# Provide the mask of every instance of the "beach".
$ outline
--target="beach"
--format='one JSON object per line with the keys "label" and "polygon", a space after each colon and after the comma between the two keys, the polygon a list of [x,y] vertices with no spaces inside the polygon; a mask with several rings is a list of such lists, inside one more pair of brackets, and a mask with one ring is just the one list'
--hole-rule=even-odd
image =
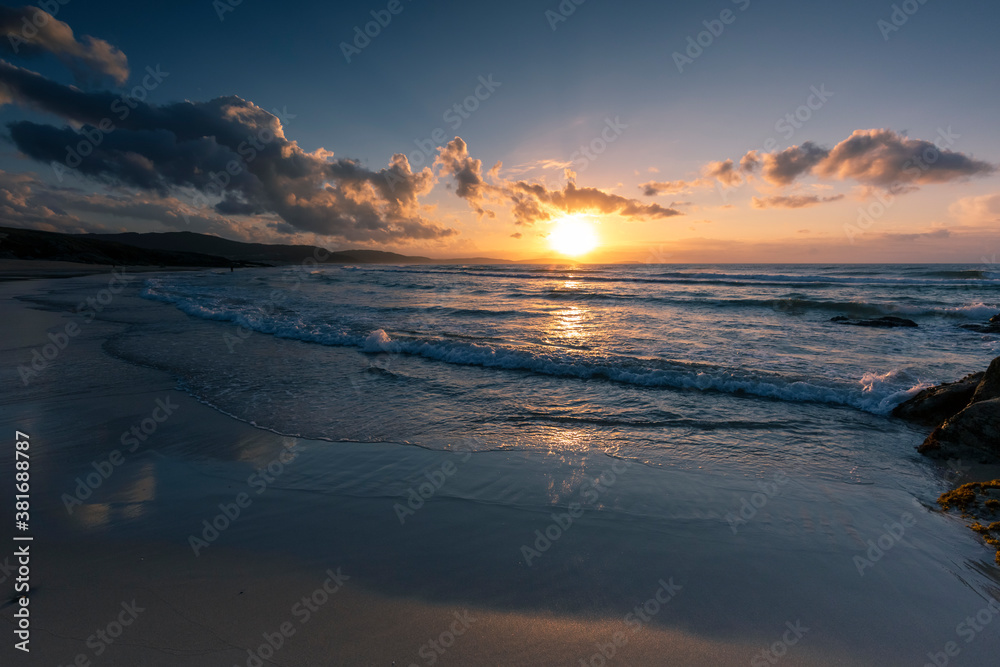
{"label": "beach", "polygon": [[[124,275],[120,285],[108,274],[0,283],[0,317],[8,323],[0,352],[5,378],[0,417],[12,441],[14,430],[30,435],[32,482],[31,664],[172,665],[631,665],[923,665],[944,654],[953,665],[989,665],[1000,649],[999,573],[991,552],[959,519],[936,512],[935,498],[958,483],[998,477],[997,466],[924,460],[913,449],[927,433],[885,415],[902,390],[892,385],[853,395],[834,376],[803,390],[801,378],[782,386],[771,367],[766,391],[746,377],[705,374],[704,387],[680,385],[670,368],[654,366],[662,382],[628,382],[650,368],[587,372],[554,355],[534,369],[512,352],[497,354],[508,334],[491,330],[494,364],[477,361],[454,335],[440,349],[413,342],[441,308],[470,308],[461,293],[435,291],[430,309],[403,322],[363,321],[367,335],[331,344],[325,328],[351,308],[318,312],[291,336],[275,317],[304,312],[301,289],[253,312],[235,311],[254,299],[213,288],[269,287],[283,269],[222,273]],[[568,327],[545,344],[596,354],[586,329]],[[19,373],[50,340],[59,353],[31,375]],[[748,345],[735,366],[763,373]],[[91,319],[71,311],[90,297],[99,305]],[[383,286],[387,277],[359,270],[357,279]],[[0,485],[12,488],[14,469],[4,462]],[[558,313],[552,317],[585,321],[589,313]],[[0,516],[11,527],[14,508],[5,503]],[[14,606],[0,612],[12,627]],[[967,364],[942,353],[942,363]]]}

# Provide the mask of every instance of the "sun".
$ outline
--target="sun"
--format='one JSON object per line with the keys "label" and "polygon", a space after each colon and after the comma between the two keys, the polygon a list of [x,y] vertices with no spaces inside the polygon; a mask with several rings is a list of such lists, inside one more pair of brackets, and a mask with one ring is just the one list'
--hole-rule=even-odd
{"label": "sun", "polygon": [[558,253],[574,257],[586,254],[598,247],[599,239],[594,226],[581,215],[570,215],[555,221],[548,238],[550,247]]}

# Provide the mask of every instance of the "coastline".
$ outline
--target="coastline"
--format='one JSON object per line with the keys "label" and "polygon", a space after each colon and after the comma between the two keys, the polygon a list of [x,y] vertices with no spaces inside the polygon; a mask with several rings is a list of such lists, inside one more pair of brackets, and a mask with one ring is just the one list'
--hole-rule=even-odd
{"label": "coastline", "polygon": [[120,267],[114,267],[107,265],[57,261],[13,259],[0,259],[0,282],[82,277],[92,275],[111,274],[113,270],[127,269],[131,273],[150,273],[168,271],[193,271],[206,270],[201,268],[183,267],[134,266]]}
{"label": "coastline", "polygon": [[[279,436],[223,415],[180,391],[169,374],[110,358],[101,347],[129,325],[98,319],[34,386],[22,391],[15,371],[0,406],[3,421],[40,437],[34,464],[42,481],[38,522],[39,584],[33,599],[39,655],[62,665],[83,651],[93,627],[125,601],[153,598],[133,628],[101,658],[101,664],[239,664],[285,621],[297,622],[290,606],[322,585],[328,570],[342,569],[351,579],[285,643],[274,663],[428,664],[418,651],[467,610],[478,620],[440,658],[440,664],[580,664],[612,641],[633,605],[655,597],[661,578],[684,586],[677,596],[615,652],[620,664],[662,662],[664,655],[681,664],[747,664],[785,633],[785,624],[822,599],[826,626],[802,619],[812,632],[781,664],[907,664],[923,654],[901,655],[901,647],[926,636],[927,652],[952,633],[939,617],[986,606],[981,594],[961,582],[974,574],[978,545],[963,525],[915,505],[910,494],[794,482],[767,507],[766,515],[732,535],[723,514],[755,484],[635,465],[628,486],[613,486],[600,505],[583,515],[564,542],[526,569],[517,547],[568,507],[569,494],[551,494],[550,482],[603,474],[614,461],[604,456],[537,456],[520,452],[483,452],[472,457],[438,497],[401,525],[395,508],[431,472],[456,461],[456,454],[391,443],[334,443]],[[178,405],[177,418],[168,420],[70,515],[61,498],[117,445],[118,436],[153,413],[159,399]],[[1,316],[22,325],[0,353],[9,374],[29,346],[64,326],[65,314],[10,300],[11,294],[52,289],[51,282],[0,285]],[[880,566],[859,578],[847,553],[864,554],[871,528],[907,509],[917,518],[906,548],[890,552],[910,568],[904,574]],[[189,536],[244,492],[254,503],[197,557],[192,553]],[[915,572],[921,574],[925,609],[900,607],[884,594],[903,585]],[[296,459],[260,495],[247,480],[280,458],[292,446]],[[499,478],[528,489],[512,504],[495,487]],[[997,643],[984,635],[965,655],[990,655]],[[788,519],[809,512],[816,528],[806,533]],[[59,288],[103,285],[101,276],[61,284]],[[635,505],[658,489],[671,489],[670,497]],[[881,501],[867,525],[860,525],[874,497]],[[165,304],[147,303],[170,317],[185,318]],[[895,628],[893,609],[916,626]],[[591,560],[581,563],[572,555],[578,550]],[[832,628],[834,617],[855,614]]]}

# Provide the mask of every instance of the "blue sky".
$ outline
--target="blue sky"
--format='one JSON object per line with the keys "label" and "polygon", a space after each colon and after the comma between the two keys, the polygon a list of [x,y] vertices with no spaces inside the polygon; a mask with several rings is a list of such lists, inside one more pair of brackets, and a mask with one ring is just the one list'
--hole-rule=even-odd
{"label": "blue sky", "polygon": [[[669,207],[671,196],[649,200],[638,188],[643,181],[695,180],[709,162],[740,158],[774,136],[779,150],[808,141],[830,148],[859,130],[886,128],[910,138],[934,141],[938,127],[951,127],[958,138],[950,149],[991,164],[1000,163],[1000,139],[995,130],[1000,84],[994,73],[1000,50],[995,33],[1000,7],[987,1],[909,3],[918,10],[885,39],[879,20],[891,21],[894,2],[765,2],[761,0],[622,4],[587,0],[553,28],[545,11],[559,11],[560,2],[459,3],[400,0],[402,11],[348,64],[340,46],[389,2],[355,3],[300,2],[280,5],[244,0],[221,18],[210,0],[185,1],[146,6],[125,2],[71,0],[54,15],[76,32],[109,42],[127,56],[133,86],[148,64],[171,74],[147,99],[148,103],[202,102],[234,94],[266,110],[285,109],[295,116],[284,125],[285,136],[309,153],[323,148],[375,170],[385,167],[393,153],[405,152],[414,164],[414,140],[428,138],[437,127],[462,138],[484,171],[500,160],[511,175],[558,188],[565,182],[562,166],[613,117],[629,127],[576,177],[577,184]],[[498,206],[496,217],[484,219],[450,191],[447,175],[421,200],[437,208],[425,214],[458,232],[442,240],[376,240],[362,245],[439,250],[439,254],[492,247],[508,255],[537,252],[542,246],[518,247],[543,234],[544,221],[520,226]],[[752,184],[723,199],[709,189],[677,195],[697,210],[683,210],[685,218],[711,221],[717,241],[780,242],[787,226],[805,226],[841,245],[840,220],[853,221],[869,193],[857,191],[857,183],[832,182],[845,200],[799,210],[800,222],[775,223],[771,237],[757,229],[741,238],[737,213],[723,205],[751,208]],[[923,186],[886,217],[893,230],[924,231],[952,216],[957,201],[996,194],[996,174],[978,174]],[[601,234],[618,246],[662,241],[679,244],[691,226],[657,218],[630,226],[629,234]],[[443,112],[475,92],[479,77],[491,75],[502,85],[455,131],[442,119]],[[775,122],[805,103],[814,85],[834,93],[789,140],[775,129]],[[680,73],[673,58],[726,9],[735,19]],[[72,72],[55,58],[19,59],[7,53],[6,60],[67,86],[75,82]],[[26,120],[61,126],[67,120],[34,111],[29,103],[0,105],[0,124]],[[12,173],[30,171],[49,181],[46,165],[23,159],[8,141],[0,156],[0,168]],[[118,221],[129,228],[160,230],[146,221]],[[97,188],[92,179],[81,179],[78,188]],[[328,246],[350,242],[331,234]],[[910,208],[924,213],[912,220]]]}

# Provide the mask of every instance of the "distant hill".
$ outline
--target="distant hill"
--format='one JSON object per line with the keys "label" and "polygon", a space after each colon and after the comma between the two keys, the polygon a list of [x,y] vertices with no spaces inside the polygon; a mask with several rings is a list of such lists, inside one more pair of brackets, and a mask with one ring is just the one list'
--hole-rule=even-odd
{"label": "distant hill", "polygon": [[265,266],[261,263],[239,260],[235,261],[221,256],[180,250],[148,249],[87,235],[82,236],[16,228],[0,227],[0,258],[75,262],[79,263],[130,266],[215,267],[231,267]]}
{"label": "distant hill", "polygon": [[218,256],[237,261],[277,264],[298,264],[310,258],[325,257],[325,263],[364,264],[505,264],[511,262],[489,258],[470,258],[438,260],[420,256],[409,256],[383,251],[358,249],[332,252],[315,246],[248,243],[234,241],[214,236],[189,232],[90,234],[75,237],[77,238],[102,240],[150,250],[174,252],[194,252]]}

